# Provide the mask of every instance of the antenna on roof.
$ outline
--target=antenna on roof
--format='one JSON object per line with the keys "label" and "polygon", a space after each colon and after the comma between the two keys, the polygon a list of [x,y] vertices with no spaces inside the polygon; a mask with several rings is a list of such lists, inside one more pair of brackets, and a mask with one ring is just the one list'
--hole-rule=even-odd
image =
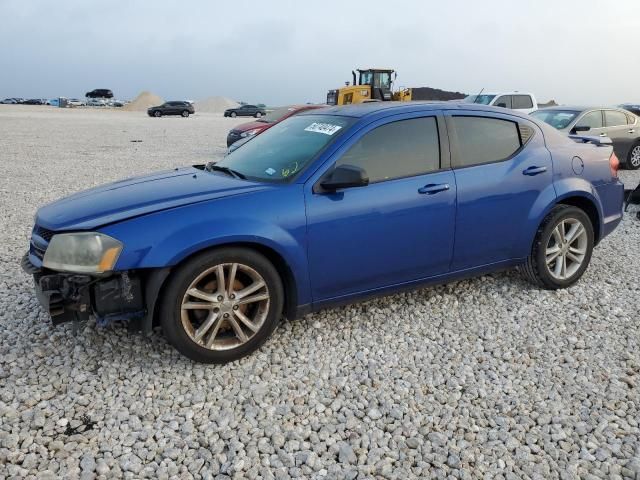
{"label": "antenna on roof", "polygon": [[484,90],[484,86],[476,96],[473,103],[477,103],[479,97],[482,93]]}

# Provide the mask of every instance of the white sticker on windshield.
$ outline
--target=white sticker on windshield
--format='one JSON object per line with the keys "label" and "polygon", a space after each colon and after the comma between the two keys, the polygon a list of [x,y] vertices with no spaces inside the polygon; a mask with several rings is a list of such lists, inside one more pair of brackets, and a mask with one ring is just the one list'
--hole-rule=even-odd
{"label": "white sticker on windshield", "polygon": [[304,129],[306,131],[320,133],[328,135],[332,135],[336,132],[342,128],[342,126],[325,123],[313,123]]}
{"label": "white sticker on windshield", "polygon": [[270,167],[271,168],[266,169],[265,172],[267,174],[271,176],[276,173],[276,170]]}

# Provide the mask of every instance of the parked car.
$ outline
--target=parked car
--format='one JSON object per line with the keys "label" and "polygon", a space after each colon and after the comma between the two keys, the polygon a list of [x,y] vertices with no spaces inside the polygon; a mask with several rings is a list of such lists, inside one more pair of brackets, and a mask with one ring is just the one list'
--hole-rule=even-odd
{"label": "parked car", "polygon": [[535,111],[531,115],[535,118],[549,124],[565,134],[573,134],[577,133],[611,138],[615,153],[625,167],[634,170],[640,168],[640,125],[638,121],[638,117],[631,113],[622,109],[606,107],[588,107],[556,106]]}
{"label": "parked car", "polygon": [[158,106],[152,107],[147,110],[148,116],[159,117],[169,115],[180,115],[185,118],[196,112],[194,106],[191,102],[183,101],[170,101]]}
{"label": "parked car", "polygon": [[0,103],[5,104],[17,104],[18,102],[18,100],[14,98],[7,98],[0,102]]}
{"label": "parked car", "polygon": [[532,93],[519,92],[516,91],[512,92],[488,93],[484,93],[468,96],[461,102],[466,103],[471,103],[495,106],[515,110],[527,114],[537,109],[537,102],[535,97]]}
{"label": "parked car", "polygon": [[249,116],[259,118],[262,116],[266,115],[266,111],[265,107],[261,106],[251,105],[242,105],[236,108],[231,108],[224,111],[224,117]]}
{"label": "parked car", "polygon": [[91,91],[86,93],[85,96],[88,98],[104,98],[108,99],[113,97],[114,96],[112,91],[108,89],[95,89]]}
{"label": "parked car", "polygon": [[107,102],[105,99],[99,98],[89,98],[86,103],[87,106],[94,106],[103,107],[107,106]]}
{"label": "parked car", "polygon": [[327,105],[293,105],[274,110],[263,117],[255,121],[239,125],[230,130],[227,137],[227,147],[229,147],[234,143],[241,139],[249,136],[256,135],[262,132],[283,120],[303,111],[325,107]]}
{"label": "parked car", "polygon": [[42,207],[37,212],[29,250],[23,259],[23,268],[35,278],[37,296],[56,324],[95,315],[101,323],[118,318],[136,322],[145,333],[160,324],[166,337],[183,354],[199,362],[225,362],[247,355],[265,342],[283,315],[289,319],[333,305],[432,283],[440,283],[519,265],[528,279],[543,289],[567,288],[577,282],[589,264],[593,249],[622,219],[623,184],[617,179],[617,159],[607,139],[586,137],[573,141],[536,118],[497,108],[455,103],[397,104],[383,102],[336,107],[300,113],[277,124],[216,163],[166,171],[100,186]]}
{"label": "parked car", "polygon": [[118,107],[123,107],[126,103],[125,101],[119,100],[113,100],[109,102],[109,104],[110,106],[120,108]]}
{"label": "parked car", "polygon": [[637,116],[639,116],[640,114],[640,104],[620,104],[619,107],[632,113]]}
{"label": "parked car", "polygon": [[25,100],[22,102],[20,103],[27,105],[42,105],[46,104],[46,100],[33,98],[34,99],[29,99]]}
{"label": "parked car", "polygon": [[75,107],[82,106],[86,106],[87,104],[87,102],[86,101],[75,98],[73,98],[68,100],[68,104]]}

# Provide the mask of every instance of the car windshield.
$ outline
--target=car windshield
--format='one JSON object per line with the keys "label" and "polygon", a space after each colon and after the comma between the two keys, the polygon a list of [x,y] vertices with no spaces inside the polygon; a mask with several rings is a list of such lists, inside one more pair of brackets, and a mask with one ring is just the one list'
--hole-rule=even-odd
{"label": "car windshield", "polygon": [[294,107],[283,107],[270,112],[265,116],[257,121],[265,123],[274,123],[280,121],[280,120],[297,109]]}
{"label": "car windshield", "polygon": [[356,120],[350,117],[326,115],[304,115],[290,117],[272,127],[231,153],[215,165],[228,168],[250,179],[271,182],[281,182],[289,180],[301,171],[325,148],[343,133]]}
{"label": "car windshield", "polygon": [[531,113],[534,118],[541,120],[559,130],[566,128],[573,122],[580,112],[567,110],[546,110],[542,109]]}
{"label": "car windshield", "polygon": [[463,102],[468,103],[472,103],[485,105],[489,105],[491,102],[496,96],[497,95],[492,95],[487,94],[483,95],[471,95],[464,98]]}

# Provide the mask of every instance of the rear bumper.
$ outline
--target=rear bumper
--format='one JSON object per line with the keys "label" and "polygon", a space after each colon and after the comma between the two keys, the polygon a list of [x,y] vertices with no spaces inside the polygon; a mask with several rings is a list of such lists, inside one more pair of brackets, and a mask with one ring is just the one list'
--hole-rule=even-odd
{"label": "rear bumper", "polygon": [[602,203],[603,209],[603,214],[601,235],[599,240],[601,240],[615,230],[622,220],[623,215],[624,193],[624,185],[619,179],[614,182],[597,186],[596,189]]}

